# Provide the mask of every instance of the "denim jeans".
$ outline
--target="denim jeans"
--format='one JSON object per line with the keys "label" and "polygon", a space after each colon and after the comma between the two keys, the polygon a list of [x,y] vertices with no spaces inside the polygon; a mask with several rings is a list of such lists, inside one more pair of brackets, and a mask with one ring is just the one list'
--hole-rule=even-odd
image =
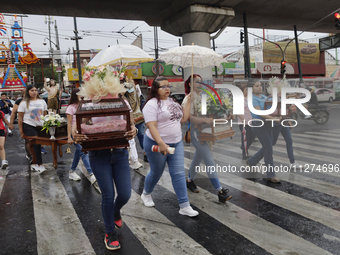
{"label": "denim jeans", "polygon": [[174,144],[167,144],[171,147],[175,148],[175,154],[168,154],[165,156],[160,153],[151,151],[151,147],[154,145],[158,145],[155,141],[151,139],[146,135],[144,137],[144,146],[147,157],[149,161],[150,166],[150,170],[145,179],[144,189],[143,194],[151,194],[162,175],[167,162],[168,165],[173,187],[175,191],[180,208],[186,207],[190,205],[188,200],[186,183],[185,179],[184,162],[184,146],[182,141]]}
{"label": "denim jeans", "polygon": [[140,123],[134,126],[138,129],[138,133],[137,135],[139,142],[140,146],[144,151],[143,139],[144,141],[144,122]]}
{"label": "denim jeans", "polygon": [[[25,123],[23,123],[23,131],[26,137],[27,136],[37,136],[37,134],[36,127],[29,125]],[[34,144],[33,146],[34,152],[36,156],[36,164],[41,165],[42,163],[41,146],[40,144]],[[27,138],[25,142],[29,143]]]}
{"label": "denim jeans", "polygon": [[244,136],[242,132],[244,128],[245,128],[246,134],[247,147],[247,151],[248,151],[253,142],[255,138],[254,131],[253,133],[252,127],[248,126],[250,125],[245,125],[245,127],[243,125],[239,125],[239,128],[241,132],[241,145],[243,157],[247,155],[244,144]]}
{"label": "denim jeans", "polygon": [[291,131],[289,127],[285,127],[281,125],[278,125],[274,127],[273,134],[273,147],[276,143],[279,135],[281,133],[284,139],[286,144],[286,148],[289,160],[290,160],[290,163],[294,163],[295,161],[295,159],[293,151],[293,143],[291,133]]}
{"label": "denim jeans", "polygon": [[[96,178],[102,194],[102,213],[104,221],[106,233],[109,233],[115,230],[114,220],[120,219],[120,209],[129,201],[131,194],[131,185],[130,172],[128,160],[128,150],[124,149],[116,149],[110,150],[110,149],[94,151],[89,151],[89,159],[92,170]],[[115,200],[115,191],[114,184],[117,191],[117,195]]]}
{"label": "denim jeans", "polygon": [[276,138],[273,137],[273,130],[274,128],[265,124],[261,127],[260,128],[261,122],[259,121],[254,121],[253,120],[252,125],[257,127],[253,127],[254,134],[257,136],[262,146],[262,148],[254,155],[250,158],[249,157],[248,162],[251,166],[255,165],[264,157],[265,164],[267,168],[267,173],[266,171],[267,178],[271,178],[275,177],[273,157],[273,141],[278,138],[276,137],[279,135],[275,133]]}
{"label": "denim jeans", "polygon": [[85,167],[90,175],[93,173],[90,165],[89,158],[88,154],[85,154],[85,153],[80,150],[82,150],[82,146],[79,144],[75,144],[74,142],[74,145],[76,149],[73,160],[71,168],[71,172],[74,172],[76,169],[78,165],[80,158],[81,158]]}
{"label": "denim jeans", "polygon": [[210,172],[211,168],[215,169],[215,164],[213,156],[211,150],[209,146],[206,142],[201,143],[198,139],[199,132],[198,132],[197,128],[192,127],[191,130],[191,141],[194,146],[196,150],[190,166],[189,169],[189,174],[188,179],[193,181],[196,175],[196,167],[199,167],[202,160],[203,160],[206,166],[206,171],[209,178],[212,184],[217,191],[221,190],[221,186],[219,181],[218,176],[216,171]]}

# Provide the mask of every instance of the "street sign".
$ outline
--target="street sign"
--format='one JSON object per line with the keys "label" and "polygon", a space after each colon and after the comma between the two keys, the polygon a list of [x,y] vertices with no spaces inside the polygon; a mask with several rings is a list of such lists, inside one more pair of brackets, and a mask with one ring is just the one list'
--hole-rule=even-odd
{"label": "street sign", "polygon": [[56,72],[62,72],[62,67],[61,66],[57,66],[56,68]]}
{"label": "street sign", "polygon": [[319,39],[319,45],[320,51],[328,50],[329,49],[336,48],[340,47],[340,32],[339,34],[335,34],[335,35]]}

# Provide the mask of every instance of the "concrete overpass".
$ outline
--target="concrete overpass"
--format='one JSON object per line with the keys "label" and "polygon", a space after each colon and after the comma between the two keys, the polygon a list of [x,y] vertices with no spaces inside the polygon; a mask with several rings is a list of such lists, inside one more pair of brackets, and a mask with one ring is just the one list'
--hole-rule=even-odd
{"label": "concrete overpass", "polygon": [[312,25],[329,14],[340,8],[340,4],[339,0],[284,0],[217,0],[135,0],[117,1],[91,0],[73,1],[61,0],[55,1],[37,0],[33,1],[21,0],[15,1],[2,1],[0,12],[5,13],[14,13],[48,15],[85,17],[94,18],[123,19],[132,20],[142,20],[153,26],[165,26],[168,20],[172,20],[173,17],[190,6],[196,4],[218,8],[222,8],[226,7],[231,8],[235,11],[235,16],[228,26],[243,27],[242,13],[247,13],[248,25],[251,28],[261,28],[270,29],[293,30],[293,25],[297,25],[298,31],[307,30],[316,32],[335,33],[340,32],[335,29],[334,15],[332,15],[314,26]]}
{"label": "concrete overpass", "polygon": [[[335,27],[335,21],[334,12],[340,8],[340,0],[329,0],[325,1],[317,0],[270,0],[185,0],[123,0],[119,1],[97,0],[70,1],[64,0],[53,1],[39,0],[29,1],[25,0],[17,0],[13,2],[7,1],[1,4],[1,12],[29,14],[99,18],[135,20],[142,20],[152,26],[160,26],[165,31],[176,36],[182,36],[184,46],[193,43],[210,48],[211,34],[221,32],[227,26],[244,27],[243,17],[245,12],[247,19],[247,27],[254,28],[292,30],[295,24],[299,31],[309,31],[331,33],[338,33]],[[211,68],[193,70],[200,73],[204,79],[211,77]],[[184,70],[186,78],[190,72],[186,67]]]}

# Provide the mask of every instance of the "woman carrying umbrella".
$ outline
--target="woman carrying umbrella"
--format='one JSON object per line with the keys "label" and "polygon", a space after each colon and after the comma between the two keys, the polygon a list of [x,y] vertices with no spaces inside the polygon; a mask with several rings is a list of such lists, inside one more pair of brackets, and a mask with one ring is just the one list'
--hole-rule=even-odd
{"label": "woman carrying umbrella", "polygon": [[[144,189],[141,197],[146,207],[153,207],[155,204],[152,199],[151,194],[162,175],[166,164],[168,163],[169,171],[180,208],[179,213],[190,217],[197,216],[199,213],[191,208],[188,198],[185,181],[184,160],[184,147],[182,139],[181,123],[187,122],[190,112],[190,104],[186,105],[183,112],[181,107],[176,101],[169,97],[171,88],[167,79],[163,77],[157,77],[153,82],[146,102],[143,111],[145,122],[148,128],[144,137],[144,147],[150,166],[150,171],[145,178]],[[152,152],[151,146],[158,145],[160,153]],[[174,154],[169,153],[168,147],[176,148]]]}
{"label": "woman carrying umbrella", "polygon": [[211,167],[215,168],[215,162],[213,158],[212,152],[208,143],[206,142],[201,143],[198,139],[199,133],[198,129],[198,125],[209,124],[209,127],[213,122],[213,118],[204,118],[198,117],[196,113],[197,111],[195,101],[200,102],[201,94],[202,90],[199,89],[202,78],[200,75],[194,74],[193,77],[193,88],[190,82],[191,76],[186,80],[185,85],[185,91],[187,95],[184,100],[182,104],[190,103],[190,90],[192,87],[192,96],[194,101],[193,106],[191,110],[190,119],[192,125],[191,130],[191,140],[196,150],[193,159],[189,168],[189,174],[187,182],[187,188],[193,192],[198,193],[199,191],[197,187],[194,182],[196,174],[196,166],[200,166],[200,162],[203,160],[206,166],[208,176],[212,184],[217,192],[218,198],[220,202],[225,202],[231,199],[233,197],[228,194],[229,190],[221,187],[217,173],[214,171],[210,171]]}

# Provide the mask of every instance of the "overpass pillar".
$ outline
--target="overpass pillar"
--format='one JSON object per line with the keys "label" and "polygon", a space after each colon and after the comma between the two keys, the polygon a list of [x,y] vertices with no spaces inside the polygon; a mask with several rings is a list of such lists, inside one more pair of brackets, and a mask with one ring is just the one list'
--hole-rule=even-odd
{"label": "overpass pillar", "polygon": [[[201,5],[192,5],[178,13],[161,24],[161,29],[176,36],[182,36],[183,41],[183,45],[190,45],[192,44],[201,46],[211,48],[210,38],[210,34],[221,31],[228,25],[235,15],[234,9],[228,8],[220,8]],[[203,69],[194,67],[194,72],[201,75],[203,79],[212,79],[212,67],[207,67]],[[184,68],[184,79],[187,79],[191,73],[191,68]]]}

